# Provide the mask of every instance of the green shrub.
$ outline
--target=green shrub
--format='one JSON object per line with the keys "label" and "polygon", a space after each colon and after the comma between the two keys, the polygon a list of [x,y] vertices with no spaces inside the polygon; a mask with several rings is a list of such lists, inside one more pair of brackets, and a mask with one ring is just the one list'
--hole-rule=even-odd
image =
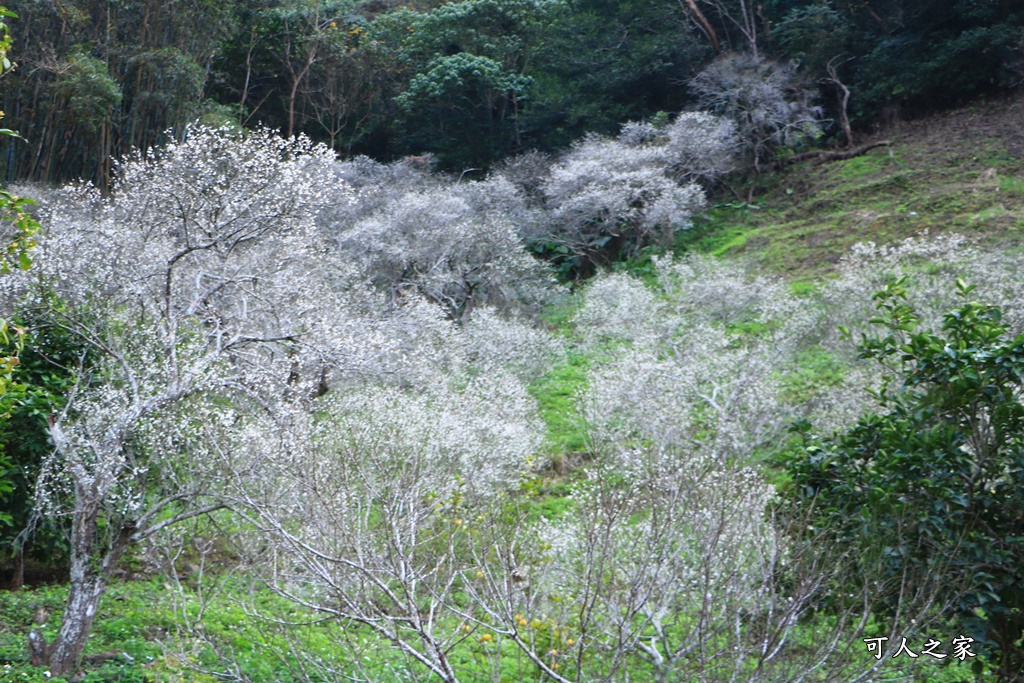
{"label": "green shrub", "polygon": [[[1024,669],[1024,649],[1021,645],[1024,610],[1024,408],[1024,335],[1012,336],[999,308],[967,300],[973,288],[957,281],[963,303],[946,314],[938,332],[920,329],[921,320],[906,300],[904,276],[875,295],[879,316],[871,321],[882,328],[885,336],[862,339],[861,357],[879,360],[887,378],[876,395],[879,409],[844,432],[823,439],[813,436],[807,423],[798,426],[804,437],[803,447],[783,458],[783,466],[793,478],[785,493],[790,503],[814,519],[813,527],[828,530],[836,549],[855,549],[846,558],[857,584],[877,583],[889,587],[875,613],[888,618],[906,610],[910,594],[946,607],[958,632],[975,638],[975,648],[1001,681],[1017,680]],[[985,668],[980,656],[973,664],[976,674]]]}

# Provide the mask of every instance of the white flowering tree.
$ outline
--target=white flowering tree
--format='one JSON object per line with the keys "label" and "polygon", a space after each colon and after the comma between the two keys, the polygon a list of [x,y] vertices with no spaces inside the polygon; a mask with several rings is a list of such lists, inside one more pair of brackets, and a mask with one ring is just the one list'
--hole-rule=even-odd
{"label": "white flowering tree", "polygon": [[666,148],[665,152],[670,171],[678,180],[694,180],[712,182],[735,170],[742,142],[735,124],[731,119],[701,111],[681,112],[664,130]]}
{"label": "white flowering tree", "polygon": [[[269,458],[270,480],[289,483],[270,496],[247,491],[246,513],[263,533],[257,538],[255,566],[263,570],[266,587],[322,616],[360,627],[393,647],[408,669],[426,670],[446,683],[457,683],[460,675],[451,653],[466,642],[476,625],[452,612],[473,566],[469,546],[483,506],[516,484],[528,469],[544,435],[534,401],[515,377],[498,369],[467,377],[459,352],[459,333],[451,322],[423,320],[430,312],[413,304],[417,341],[403,350],[404,365],[421,366],[385,382],[360,382],[338,387],[318,402],[319,418],[306,457]],[[348,675],[363,680],[382,680],[380,673],[365,671],[355,637],[340,645],[352,646]],[[331,674],[325,662],[308,661],[319,677]]]}
{"label": "white flowering tree", "polygon": [[[584,649],[605,653],[605,666],[623,666],[631,657],[650,669],[652,680],[749,681],[796,681],[812,676],[855,681],[870,677],[874,662],[858,662],[849,645],[882,593],[875,585],[852,595],[827,629],[818,625],[813,646],[794,651],[789,645],[800,637],[801,621],[821,597],[844,583],[837,564],[808,544],[791,543],[795,532],[825,538],[796,517],[773,518],[775,492],[758,470],[758,453],[778,446],[790,422],[810,411],[846,411],[848,406],[787,400],[782,380],[800,364],[802,351],[821,339],[820,321],[831,312],[794,296],[779,282],[749,275],[740,264],[725,264],[704,256],[672,261],[656,259],[657,287],[650,288],[624,275],[603,276],[591,285],[575,318],[585,346],[598,358],[581,405],[597,465],[575,495],[574,515],[554,524],[544,537],[552,549],[543,566],[544,593],[564,596],[562,603],[545,605],[576,631],[574,672],[585,664]],[[926,623],[935,602],[906,588],[900,626]]]}
{"label": "white flowering tree", "polygon": [[543,188],[558,230],[551,235],[553,240],[565,244],[572,252],[592,257],[604,250],[610,254],[625,246],[641,246],[657,242],[668,245],[675,229],[688,226],[693,212],[703,206],[704,196],[698,185],[692,183],[680,184],[668,176],[663,147],[656,145],[631,145],[618,140],[592,136],[579,143],[552,168]]}
{"label": "white flowering tree", "polygon": [[[476,305],[485,304],[507,309],[533,309],[547,298],[554,282],[547,268],[527,253],[519,234],[521,220],[530,212],[513,184],[502,178],[475,182],[441,183],[399,173],[403,166],[382,167],[364,163],[361,169],[364,179],[372,173],[386,180],[381,183],[369,183],[360,190],[355,208],[346,212],[332,212],[332,219],[323,222],[338,248],[338,257],[354,262],[365,279],[394,298],[409,289],[446,307],[454,319],[468,318]],[[356,169],[346,168],[347,175]]]}
{"label": "white flowering tree", "polygon": [[[552,228],[547,231],[546,239],[584,260],[592,262],[652,244],[670,245],[677,230],[689,227],[693,214],[704,206],[705,194],[697,181],[711,181],[730,170],[739,145],[735,127],[730,121],[702,112],[688,112],[679,115],[670,125],[660,128],[649,122],[625,124],[618,138],[588,136],[563,155],[547,170],[539,186],[551,215]],[[514,165],[505,172],[515,175]]]}
{"label": "white flowering tree", "polygon": [[823,128],[823,109],[814,103],[817,91],[800,85],[794,65],[775,62],[753,53],[726,53],[710,64],[689,83],[697,96],[701,107],[729,118],[735,123],[751,164],[756,172],[775,155],[787,149],[805,145],[821,135]]}
{"label": "white flowering tree", "polygon": [[[250,496],[246,508],[259,529],[266,584],[292,600],[349,626],[343,645],[351,647],[342,671],[309,650],[301,654],[310,680],[391,680],[420,673],[446,681],[535,676],[562,683],[629,679],[723,681],[868,680],[882,661],[863,657],[858,636],[880,594],[876,585],[843,594],[844,606],[826,626],[814,620],[810,636],[804,617],[845,582],[835,555],[819,554],[814,541],[828,537],[791,514],[779,514],[773,488],[758,467],[758,453],[779,443],[789,422],[810,410],[847,413],[857,406],[797,405],[787,398],[783,379],[799,364],[807,344],[837,342],[821,330],[822,321],[847,315],[835,297],[851,296],[868,274],[847,273],[825,289],[826,307],[793,295],[781,282],[753,276],[741,266],[693,256],[674,261],[656,259],[656,287],[623,275],[604,275],[587,288],[575,320],[584,350],[594,362],[581,403],[591,454],[559,519],[537,520],[520,501],[517,484],[540,440],[531,402],[508,370],[528,380],[558,352],[546,336],[482,308],[462,326],[453,325],[432,303],[401,297],[388,319],[394,342],[375,381],[343,381],[318,403],[319,418],[305,444],[313,455],[296,458],[284,450],[264,467],[269,482],[289,482],[268,495]],[[896,629],[929,623],[937,602],[907,585]],[[382,640],[404,656],[363,659]]]}
{"label": "white flowering tree", "polygon": [[332,189],[326,170],[334,157],[329,151],[301,140],[284,140],[264,131],[239,138],[222,131],[192,129],[184,142],[122,164],[112,198],[104,199],[90,189],[69,190],[48,207],[39,241],[38,268],[7,291],[24,308],[77,336],[99,360],[80,370],[61,412],[49,417],[54,453],[43,463],[37,496],[41,512],[68,518],[70,541],[70,593],[57,640],[48,646],[34,633],[34,654],[57,676],[75,672],[102,595],[121,557],[133,545],[168,526],[224,506],[221,485],[255,470],[253,459],[286,447],[287,406],[308,397],[330,368],[349,362],[361,347],[343,316],[325,313],[338,296],[317,264],[314,213],[321,203],[346,200],[344,188]]}

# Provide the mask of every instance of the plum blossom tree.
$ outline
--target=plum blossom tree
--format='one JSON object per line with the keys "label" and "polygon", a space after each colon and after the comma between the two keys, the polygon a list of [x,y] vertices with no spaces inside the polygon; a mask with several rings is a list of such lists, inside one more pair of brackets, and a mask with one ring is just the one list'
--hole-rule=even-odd
{"label": "plum blossom tree", "polygon": [[[668,126],[660,128],[649,122],[626,123],[617,139],[590,136],[578,143],[548,169],[540,186],[554,226],[545,237],[585,261],[600,262],[602,257],[641,248],[651,244],[670,245],[676,230],[689,227],[693,213],[704,205],[704,193],[697,181],[711,181],[730,169],[738,144],[735,128],[729,121],[703,112],[682,113]],[[505,173],[515,173],[514,166]]]}
{"label": "plum blossom tree", "polygon": [[[778,593],[774,581],[787,547],[768,517],[773,491],[749,465],[751,452],[784,429],[789,412],[781,400],[775,377],[787,354],[792,353],[802,316],[790,315],[791,327],[740,340],[744,333],[728,330],[728,323],[761,320],[797,308],[776,283],[747,277],[739,268],[722,266],[709,259],[694,257],[678,261],[657,260],[658,291],[620,274],[601,279],[587,292],[577,318],[586,344],[610,358],[593,371],[582,405],[592,445],[602,464],[578,494],[580,514],[556,530],[566,547],[556,555],[574,559],[560,565],[562,585],[594,584],[590,634],[620,667],[633,656],[651,665],[656,680],[703,675],[715,669],[770,664],[813,591],[814,577],[802,577],[788,597]],[[742,634],[731,626],[736,619],[744,619],[749,631]],[[587,580],[587,571],[607,573],[606,578]],[[711,287],[718,291],[717,307],[709,300]]]}
{"label": "plum blossom tree", "polygon": [[544,189],[557,228],[550,238],[565,245],[574,253],[594,259],[603,251],[615,254],[622,248],[636,248],[657,242],[668,244],[675,228],[688,226],[692,212],[704,205],[703,191],[693,183],[681,185],[666,174],[663,150],[656,146],[631,146],[618,140],[592,136],[579,143],[552,168]]}
{"label": "plum blossom tree", "polygon": [[792,362],[808,329],[812,328],[816,317],[778,282],[746,275],[741,267],[721,265],[712,259],[693,256],[675,261],[656,259],[658,286],[655,292],[631,277],[610,275],[592,284],[576,317],[586,345],[613,358],[594,369],[583,409],[597,441],[628,449],[648,438],[672,448],[699,449],[706,455],[725,464],[746,458],[763,443],[784,432],[793,413],[780,394],[780,369]]}
{"label": "plum blossom tree", "polygon": [[729,118],[718,116],[703,111],[681,112],[665,129],[666,143],[666,156],[670,171],[677,180],[697,180],[710,183],[735,170],[742,142],[734,122]]}
{"label": "plum blossom tree", "polygon": [[[460,680],[451,654],[468,640],[471,621],[451,616],[473,564],[469,549],[480,509],[518,482],[541,443],[543,433],[534,401],[515,377],[498,369],[465,377],[457,327],[442,318],[439,307],[415,305],[410,313],[419,320],[418,345],[403,355],[406,364],[422,366],[402,380],[386,374],[387,382],[359,382],[338,388],[320,401],[307,456],[271,458],[267,464],[273,481],[289,482],[270,495],[246,493],[245,513],[262,532],[258,541],[265,586],[322,616],[365,626],[409,660],[446,683]],[[267,563],[266,545],[273,547],[273,561]],[[357,669],[361,666],[358,655],[350,660]],[[364,671],[351,672],[372,681]]]}
{"label": "plum blossom tree", "polygon": [[[527,212],[523,201],[509,181],[499,179],[417,188],[398,193],[379,185],[365,191],[378,206],[353,222],[339,221],[329,227],[343,257],[357,264],[364,278],[394,298],[409,288],[446,307],[454,320],[468,317],[476,305],[485,304],[505,309],[532,309],[549,296],[554,284],[548,269],[525,251],[515,220]],[[375,200],[372,195],[384,195],[384,200]]]}
{"label": "plum blossom tree", "polygon": [[[836,587],[846,585],[844,547],[827,556],[815,549],[828,536],[780,505],[757,459],[783,440],[790,420],[814,411],[849,413],[853,408],[826,400],[797,405],[788,398],[784,380],[809,343],[836,344],[820,327],[847,318],[840,299],[860,291],[880,258],[897,266],[920,248],[904,246],[887,255],[870,248],[821,294],[825,307],[795,295],[783,284],[711,258],[655,259],[655,280],[650,286],[620,273],[602,276],[585,289],[575,321],[582,348],[594,362],[579,401],[590,452],[562,515],[549,521],[530,515],[519,484],[541,440],[532,402],[508,371],[528,380],[555,354],[551,340],[481,307],[463,324],[452,323],[433,303],[407,294],[397,298],[388,322],[396,343],[382,358],[376,379],[348,378],[317,402],[318,419],[308,423],[309,436],[298,440],[312,455],[293,458],[285,449],[265,464],[273,488],[249,497],[244,508],[258,531],[266,586],[326,617],[361,625],[343,645],[352,647],[345,671],[332,669],[309,650],[303,660],[309,680],[393,680],[400,669],[383,674],[361,664],[360,656],[383,640],[405,656],[404,674],[448,681],[508,678],[525,672],[561,683],[628,680],[642,670],[653,680],[733,681],[871,680],[880,664],[854,647],[881,597],[894,595],[900,609],[891,632],[924,627],[942,605],[931,585],[861,582],[837,598]],[[817,623],[809,646],[804,619],[827,600],[838,606],[828,629]],[[887,560],[881,553],[858,560],[879,575]],[[516,348],[529,349],[530,362],[516,362]],[[509,651],[519,652],[518,668],[509,668]],[[488,669],[462,669],[470,657]],[[992,286],[1009,284],[999,275]],[[361,640],[371,630],[379,639]]]}
{"label": "plum blossom tree", "polygon": [[[797,681],[811,674],[860,681],[871,675],[871,663],[858,662],[844,645],[863,624],[877,595],[866,588],[806,652],[795,654],[787,645],[800,633],[801,619],[841,577],[808,546],[791,544],[792,534],[803,529],[799,519],[775,520],[775,492],[754,465],[757,451],[780,439],[799,411],[785,401],[780,380],[818,324],[818,312],[793,296],[778,282],[750,276],[742,268],[699,257],[656,261],[657,287],[617,273],[601,277],[586,290],[575,320],[586,350],[597,359],[581,401],[593,462],[572,494],[572,514],[534,526],[514,517],[503,527],[496,524],[475,554],[480,579],[469,584],[476,610],[463,613],[521,649],[549,678],[560,681],[627,680],[625,671],[648,670],[653,680],[701,680]],[[904,624],[923,619],[932,603],[908,600]]]}
{"label": "plum blossom tree", "polygon": [[88,187],[67,189],[44,212],[37,269],[5,284],[8,300],[76,336],[100,358],[89,367],[82,367],[61,411],[49,417],[53,454],[43,464],[36,496],[40,512],[69,519],[71,591],[57,638],[51,645],[34,633],[34,653],[57,676],[75,672],[101,598],[119,560],[131,546],[168,526],[226,505],[219,483],[246,476],[263,453],[292,448],[287,441],[290,406],[309,398],[326,372],[370,359],[375,337],[372,324],[353,325],[327,268],[317,268],[319,250],[314,219],[318,205],[347,200],[346,188],[329,184],[333,153],[303,140],[285,140],[261,130],[240,138],[226,132],[192,128],[183,142],[125,162],[109,200]]}
{"label": "plum blossom tree", "polygon": [[[682,675],[698,676],[745,658],[769,660],[777,656],[778,641],[765,648],[764,637],[777,638],[790,630],[810,591],[805,586],[785,596],[775,591],[771,578],[780,566],[785,547],[765,513],[773,492],[752,470],[723,471],[709,462],[697,463],[687,456],[672,460],[661,447],[646,451],[602,452],[572,493],[572,513],[554,521],[530,524],[514,512],[495,515],[473,548],[477,570],[464,589],[473,597],[468,607],[457,611],[462,618],[520,649],[535,667],[554,681],[628,680],[628,671],[653,670],[655,680],[671,680]],[[758,624],[757,636],[740,635],[734,623],[742,614],[747,626]]]}
{"label": "plum blossom tree", "polygon": [[817,137],[822,131],[823,108],[814,104],[815,94],[813,89],[801,87],[794,66],[772,61],[756,54],[730,53],[720,57],[705,68],[690,83],[703,108],[734,120],[750,163],[758,173],[763,164],[784,148],[793,148]]}

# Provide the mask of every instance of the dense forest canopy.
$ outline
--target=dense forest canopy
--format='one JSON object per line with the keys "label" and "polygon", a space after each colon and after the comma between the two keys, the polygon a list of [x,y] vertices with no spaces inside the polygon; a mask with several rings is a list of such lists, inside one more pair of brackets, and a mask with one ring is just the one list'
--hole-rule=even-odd
{"label": "dense forest canopy", "polygon": [[840,119],[841,88],[849,88],[849,119],[862,128],[1006,89],[1024,78],[1024,10],[1013,0],[956,1],[936,0],[773,0],[757,5],[739,0],[630,0],[480,0],[398,3],[390,0],[291,2],[110,2],[21,0],[16,1],[19,69],[5,77],[2,87],[7,122],[29,142],[8,142],[0,158],[4,178],[55,181],[84,178],[107,186],[111,160],[179,135],[192,120],[274,128],[288,135],[302,132],[344,154],[366,154],[381,161],[431,152],[446,169],[484,168],[513,152],[560,149],[587,132],[612,133],[620,123],[695,107],[699,95],[687,84],[713,60],[731,52],[799,66],[794,82],[815,91],[832,119]]}

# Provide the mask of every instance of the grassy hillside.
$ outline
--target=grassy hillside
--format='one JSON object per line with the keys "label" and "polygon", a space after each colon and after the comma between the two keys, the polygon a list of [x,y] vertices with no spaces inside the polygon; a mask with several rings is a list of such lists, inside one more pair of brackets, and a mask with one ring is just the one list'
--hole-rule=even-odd
{"label": "grassy hillside", "polygon": [[824,274],[855,242],[870,241],[884,245],[923,232],[957,232],[983,240],[1020,244],[1024,229],[1024,96],[1011,99],[986,102],[921,120],[898,123],[893,129],[859,139],[858,143],[889,139],[893,144],[849,160],[823,163],[804,162],[761,178],[764,186],[751,205],[725,198],[683,238],[689,248],[727,256],[747,254],[772,271],[803,277]]}
{"label": "grassy hillside", "polygon": [[[729,258],[750,258],[765,271],[798,282],[826,277],[851,246],[859,242],[891,243],[922,233],[956,232],[1016,250],[1024,241],[1024,96],[1011,100],[990,102],[897,127],[857,142],[888,139],[893,143],[851,160],[827,163],[806,162],[763,176],[752,204],[719,195],[716,205],[679,239],[679,247]],[[389,651],[377,650],[364,630],[314,618],[291,605],[236,584],[228,568],[236,558],[228,551],[207,556],[186,550],[172,562],[180,576],[163,576],[148,565],[143,550],[130,555],[124,565],[145,580],[127,580],[111,588],[101,605],[82,671],[70,681],[268,681],[297,680],[307,663],[293,648],[298,643],[321,662],[347,672],[354,664],[339,653],[342,640],[362,655],[362,666],[379,680],[429,680]],[[579,397],[596,379],[611,384],[613,359],[603,359],[604,345],[585,343],[583,325],[572,322],[580,297],[548,310],[547,325],[563,334],[567,352],[558,364],[528,386],[546,426],[545,453],[552,465],[524,484],[516,501],[527,513],[523,519],[557,519],[571,507],[567,494],[593,454],[584,432]],[[26,633],[35,625],[52,640],[66,596],[65,586],[42,586],[0,595],[0,680],[53,681],[48,671],[28,664]],[[506,643],[492,642],[490,633],[465,625],[456,665],[468,674],[466,680],[483,680],[498,668],[510,674],[500,680],[551,680]],[[827,348],[800,348],[795,367],[782,368],[782,404],[810,401],[820,389],[839,385],[848,369]],[[774,324],[768,313],[749,313],[751,319],[729,320],[720,350],[738,359],[737,366],[760,358],[751,350],[768,346]],[[967,674],[962,669],[923,660],[907,670],[904,662],[887,662],[891,670],[919,681],[961,681]],[[650,312],[663,303],[637,283],[637,296],[617,304],[638,328],[659,317],[633,305],[650,299]],[[810,651],[830,624],[820,619],[794,630],[794,652]],[[681,378],[694,369],[681,363],[702,350],[696,345],[693,354],[678,354],[679,367],[670,366],[665,357],[636,355],[659,373],[675,369]],[[553,625],[546,648],[552,657],[566,656]],[[297,621],[306,625],[291,641],[276,626]],[[605,343],[616,348],[629,348],[634,339],[623,337]],[[279,619],[276,625],[251,618],[254,610]],[[870,622],[864,633],[883,633],[884,625]],[[856,639],[849,645],[871,663]],[[548,628],[543,617],[534,628],[539,633]],[[635,681],[650,674],[640,666]],[[758,287],[776,287],[778,283],[765,280]],[[563,626],[562,641],[572,645]],[[687,330],[679,324],[679,340]]]}

